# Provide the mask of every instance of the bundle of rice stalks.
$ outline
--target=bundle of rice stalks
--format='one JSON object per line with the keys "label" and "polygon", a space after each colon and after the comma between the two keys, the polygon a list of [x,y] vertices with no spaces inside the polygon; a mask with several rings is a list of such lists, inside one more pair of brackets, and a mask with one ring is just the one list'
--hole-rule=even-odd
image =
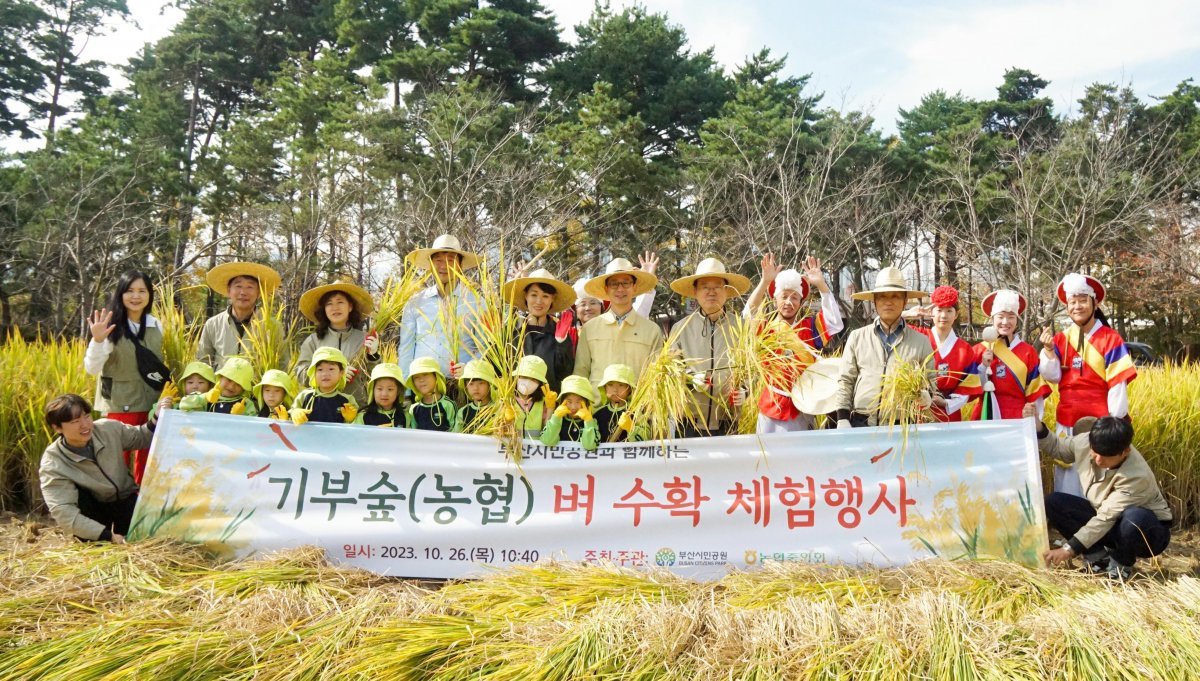
{"label": "bundle of rice stalks", "polygon": [[288,322],[287,308],[278,291],[273,291],[262,297],[259,308],[246,331],[242,341],[246,357],[258,373],[274,368],[281,369],[291,374],[294,369],[297,358],[296,353],[292,351],[296,344],[297,329],[294,321]]}
{"label": "bundle of rice stalks", "polygon": [[[398,354],[398,329],[403,312],[408,303],[427,286],[430,273],[405,263],[399,276],[389,277],[380,295],[377,307],[369,325],[369,330],[378,333],[380,338],[380,362],[396,363]],[[365,367],[365,350],[360,349],[352,359],[352,364],[361,369]],[[401,367],[406,372],[408,367]]]}
{"label": "bundle of rice stalks", "polygon": [[878,404],[874,410],[878,424],[900,429],[902,436],[901,454],[907,447],[910,426],[931,422],[935,419],[930,409],[931,397],[936,391],[936,373],[931,366],[932,355],[922,362],[912,362],[895,357],[883,377]]}
{"label": "bundle of rice stalks", "polygon": [[773,315],[766,317],[737,315],[726,336],[729,361],[733,374],[733,383],[747,390],[746,399],[737,413],[738,433],[751,434],[756,432],[758,412],[757,398],[769,385],[789,393],[795,378],[818,359],[817,351],[803,342],[792,327]]}
{"label": "bundle of rice stalks", "polygon": [[151,314],[160,321],[162,328],[162,353],[164,362],[170,370],[172,376],[180,377],[185,367],[195,356],[202,325],[198,320],[188,321],[182,307],[175,302],[180,293],[173,279],[168,278],[160,281],[156,287],[154,304]]}
{"label": "bundle of rice stalks", "polygon": [[95,379],[84,372],[83,361],[86,344],[80,339],[39,339],[29,343],[16,329],[0,347],[0,399],[0,510],[23,510],[35,508],[40,501],[38,470],[41,454],[55,435],[44,421],[44,407],[53,397],[66,393],[80,394],[90,401],[94,392]]}
{"label": "bundle of rice stalks", "polygon": [[[457,326],[476,349],[479,358],[492,364],[497,373],[497,386],[493,388],[491,402],[474,418],[467,432],[493,436],[500,440],[510,458],[518,461],[522,453],[521,436],[512,426],[513,420],[520,410],[515,401],[517,379],[512,375],[525,351],[525,318],[504,299],[501,291],[507,277],[502,265],[494,265],[490,259],[480,261],[477,283],[458,274],[461,289],[471,296],[474,302],[470,306],[470,320],[459,320]],[[504,263],[502,245],[497,263]]]}
{"label": "bundle of rice stalks", "polygon": [[644,368],[629,400],[628,413],[636,426],[645,428],[650,439],[664,441],[670,438],[677,427],[686,426],[700,427],[698,420],[701,409],[692,386],[691,375],[694,363],[684,358],[674,346],[676,339],[694,316],[688,316],[682,323],[676,324],[667,340]]}

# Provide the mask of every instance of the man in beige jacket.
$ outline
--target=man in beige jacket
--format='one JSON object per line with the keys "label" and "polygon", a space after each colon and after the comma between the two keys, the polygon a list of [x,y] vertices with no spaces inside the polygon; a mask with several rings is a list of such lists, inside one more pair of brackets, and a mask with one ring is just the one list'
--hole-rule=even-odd
{"label": "man in beige jacket", "polygon": [[[1066,546],[1047,551],[1044,556],[1048,563],[1059,566],[1078,554],[1084,556],[1086,569],[1093,573],[1105,572],[1111,579],[1124,580],[1130,578],[1135,559],[1159,555],[1169,544],[1173,515],[1159,488],[1154,474],[1141,454],[1132,445],[1134,430],[1124,419],[1106,416],[1098,419],[1086,416],[1075,425],[1075,434],[1068,439],[1057,438],[1042,421],[1037,421],[1039,449],[1058,460],[1070,464],[1079,477],[1086,498],[1062,492],[1051,493],[1045,500],[1048,524],[1067,538]],[[1023,416],[1036,418],[1035,406],[1027,404]]]}
{"label": "man in beige jacket", "polygon": [[849,334],[842,356],[843,366],[837,399],[838,428],[884,425],[877,422],[877,414],[884,375],[899,362],[923,363],[932,352],[928,339],[918,332],[906,326],[901,316],[908,300],[925,296],[924,292],[909,289],[902,272],[894,267],[886,267],[879,271],[874,289],[853,294],[854,300],[872,300],[877,317],[870,325],[857,329]]}
{"label": "man in beige jacket", "polygon": [[595,386],[602,381],[604,371],[609,365],[620,364],[630,366],[639,377],[647,361],[662,347],[663,337],[660,327],[634,310],[634,297],[653,290],[657,282],[657,276],[636,268],[627,259],[617,258],[608,264],[603,275],[588,280],[584,287],[586,292],[597,298],[609,301],[610,305],[607,311],[584,324],[579,335],[573,374],[585,377]]}
{"label": "man in beige jacket", "polygon": [[734,320],[725,307],[731,292],[742,296],[750,289],[751,281],[742,275],[727,272],[723,263],[715,258],[707,258],[698,265],[695,274],[677,279],[671,283],[671,289],[683,297],[697,299],[698,309],[677,323],[673,334],[672,347],[680,352],[688,363],[698,413],[693,415],[694,423],[682,423],[676,437],[699,437],[730,434],[735,426],[737,410],[745,398],[745,389],[733,384],[728,348]]}
{"label": "man in beige jacket", "polygon": [[[92,420],[92,405],[79,395],[67,394],[54,398],[45,406],[46,423],[59,435],[44,451],[39,470],[41,492],[53,518],[62,529],[85,541],[101,540],[123,543],[136,505],[138,489],[123,455],[124,451],[149,447],[156,421],[154,411],[147,425],[133,426],[107,419]],[[159,410],[171,400],[165,397],[158,405]]]}
{"label": "man in beige jacket", "polygon": [[[255,263],[238,261],[219,265],[208,272],[205,280],[213,291],[228,298],[229,307],[206,320],[197,345],[196,359],[204,362],[215,368],[222,366],[228,357],[236,355],[246,356],[245,336],[257,311],[257,306],[262,297],[273,295],[280,285],[281,279],[278,273],[269,267]],[[285,346],[282,364],[287,365],[289,352]],[[283,370],[286,366],[273,367],[255,367],[260,371],[275,368]]]}

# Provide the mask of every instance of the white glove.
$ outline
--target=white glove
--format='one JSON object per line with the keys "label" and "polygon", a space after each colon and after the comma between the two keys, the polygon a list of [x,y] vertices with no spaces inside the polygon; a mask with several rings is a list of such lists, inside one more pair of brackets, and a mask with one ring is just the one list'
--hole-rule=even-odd
{"label": "white glove", "polygon": [[919,397],[919,402],[921,406],[925,408],[929,408],[933,404],[933,399],[930,391],[926,390],[921,390]]}
{"label": "white glove", "polygon": [[837,422],[837,429],[848,429],[852,428],[850,421],[846,419],[839,419]]}
{"label": "white glove", "polygon": [[379,342],[378,335],[373,332],[366,334],[363,344],[364,349],[366,350],[368,354],[373,356],[378,354]]}
{"label": "white glove", "polygon": [[711,386],[711,382],[704,373],[692,373],[691,378],[693,388],[699,391],[707,391]]}

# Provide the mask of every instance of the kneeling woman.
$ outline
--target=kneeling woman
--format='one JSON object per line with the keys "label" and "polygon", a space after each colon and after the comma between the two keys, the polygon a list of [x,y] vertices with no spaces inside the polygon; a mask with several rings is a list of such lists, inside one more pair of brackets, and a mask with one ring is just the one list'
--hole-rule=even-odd
{"label": "kneeling woman", "polygon": [[[41,492],[53,518],[62,529],[85,541],[103,540],[123,544],[137,500],[138,487],[124,458],[124,451],[148,448],[156,421],[154,414],[145,425],[133,426],[111,419],[92,420],[92,405],[79,395],[67,394],[54,398],[45,407],[45,421],[59,436],[44,450],[39,471]],[[171,398],[163,398],[169,407]]]}

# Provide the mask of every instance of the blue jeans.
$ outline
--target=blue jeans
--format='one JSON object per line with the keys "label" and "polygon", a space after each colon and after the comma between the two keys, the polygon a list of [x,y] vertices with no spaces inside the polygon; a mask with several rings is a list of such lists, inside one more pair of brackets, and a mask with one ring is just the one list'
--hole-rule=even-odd
{"label": "blue jeans", "polygon": [[[1132,565],[1136,559],[1158,555],[1166,548],[1170,540],[1170,525],[1158,519],[1153,512],[1141,507],[1131,507],[1124,510],[1111,530],[1093,546],[1084,548],[1089,552],[1103,547],[1109,550],[1111,558],[1123,565]],[[1044,498],[1049,525],[1069,539],[1096,515],[1096,510],[1087,499],[1066,493],[1056,492]]]}

